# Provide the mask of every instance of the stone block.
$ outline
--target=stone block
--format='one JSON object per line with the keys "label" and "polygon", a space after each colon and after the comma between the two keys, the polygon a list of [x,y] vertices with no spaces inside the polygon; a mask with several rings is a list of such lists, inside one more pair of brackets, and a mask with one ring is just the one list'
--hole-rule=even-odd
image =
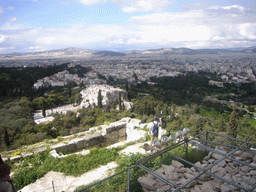
{"label": "stone block", "polygon": [[195,176],[189,173],[184,173],[184,177],[187,179],[190,179]]}
{"label": "stone block", "polygon": [[176,182],[180,180],[179,174],[176,172],[172,172],[171,174],[167,175],[167,177],[170,181],[171,179],[171,182]]}
{"label": "stone block", "polygon": [[228,165],[226,165],[225,168],[228,173],[231,173],[235,170],[232,168]]}
{"label": "stone block", "polygon": [[119,129],[118,132],[119,138],[124,137],[126,137],[126,128],[121,128],[123,129]]}
{"label": "stone block", "polygon": [[221,185],[221,192],[230,192],[234,191],[234,186],[224,183],[225,184]]}
{"label": "stone block", "polygon": [[141,185],[142,187],[147,189],[151,191],[155,191],[157,188],[156,184],[156,180],[153,180],[147,177],[140,177],[139,176],[138,181]]}
{"label": "stone block", "polygon": [[232,178],[231,174],[227,174],[222,178],[226,178],[224,179],[231,181],[232,179]]}
{"label": "stone block", "polygon": [[248,159],[252,160],[253,158],[253,157],[252,153],[247,152],[243,152],[243,155],[242,153],[241,158],[244,160],[248,160]]}
{"label": "stone block", "polygon": [[117,130],[121,129],[126,128],[126,124],[128,123],[125,122],[119,122],[121,121],[117,122],[111,123],[112,126],[113,124],[116,129]]}
{"label": "stone block", "polygon": [[15,155],[17,156],[10,157],[10,161],[13,161],[21,159],[23,157],[20,155]]}
{"label": "stone block", "polygon": [[112,133],[107,133],[109,134],[104,135],[104,138],[106,142],[111,144],[116,142],[119,141],[119,136],[117,131],[113,131]]}
{"label": "stone block", "polygon": [[180,173],[186,173],[187,172],[187,168],[183,168],[185,167],[178,169],[177,172]]}
{"label": "stone block", "polygon": [[95,135],[91,135],[88,140],[90,140],[88,142],[90,147],[97,146],[95,145],[99,146],[103,140],[103,136],[101,134],[97,134]]}
{"label": "stone block", "polygon": [[67,147],[66,144],[56,144],[58,145],[51,146],[52,151],[53,150],[56,150],[58,152],[66,152],[67,151]]}
{"label": "stone block", "polygon": [[233,155],[236,156],[242,156],[243,152],[239,150],[239,151],[234,152]]}
{"label": "stone block", "polygon": [[117,130],[115,126],[113,125],[108,125],[110,126],[106,127],[106,134],[111,133]]}
{"label": "stone block", "polygon": [[183,167],[185,166],[181,163],[177,161],[173,160],[172,159],[172,164],[175,168],[179,169]]}
{"label": "stone block", "polygon": [[207,182],[203,183],[203,184],[201,188],[202,191],[209,192],[214,192],[215,191],[212,186],[211,183]]}
{"label": "stone block", "polygon": [[201,175],[198,179],[202,181],[204,181],[208,180],[210,176],[209,175],[204,173],[204,174]]}
{"label": "stone block", "polygon": [[72,142],[71,142],[66,145],[67,151],[72,152],[76,151],[77,150],[76,143]]}
{"label": "stone block", "polygon": [[124,137],[120,137],[119,140],[126,140],[127,138],[127,136],[122,136]]}
{"label": "stone block", "polygon": [[241,179],[241,178],[235,175],[232,175],[232,180],[236,183],[240,183]]}
{"label": "stone block", "polygon": [[[212,159],[213,158],[217,160],[223,157],[223,156],[216,153],[213,153],[212,155]],[[218,150],[220,149],[216,150],[218,149],[215,150],[221,153],[226,154],[226,151],[222,150]]]}
{"label": "stone block", "polygon": [[256,177],[256,170],[253,170],[249,172],[248,175],[250,175],[254,177]]}
{"label": "stone block", "polygon": [[200,162],[197,162],[193,165],[195,165],[197,170],[198,168],[200,172],[203,168],[204,169],[203,163],[202,165]]}
{"label": "stone block", "polygon": [[218,191],[220,191],[220,186],[221,188],[222,181],[218,180],[219,179],[215,179],[208,182],[210,182],[211,183],[213,190]]}
{"label": "stone block", "polygon": [[193,190],[192,188],[191,191],[192,192],[202,192],[200,188],[198,188],[200,187],[196,185]]}
{"label": "stone block", "polygon": [[212,173],[214,174],[218,172],[219,167],[216,165],[211,168],[211,173]]}
{"label": "stone block", "polygon": [[190,182],[190,183],[185,186],[185,188],[189,189],[196,185],[197,183],[198,182],[194,180]]}
{"label": "stone block", "polygon": [[[183,177],[181,177],[178,182],[174,183],[177,185],[181,185],[183,184],[188,180]],[[185,185],[185,187],[186,187],[186,186]]]}
{"label": "stone block", "polygon": [[36,154],[47,150],[47,148],[45,147],[41,148],[39,148],[35,150],[34,149],[34,154]]}
{"label": "stone block", "polygon": [[218,172],[215,174],[221,177],[225,176],[227,173],[227,171],[223,168],[219,168]]}
{"label": "stone block", "polygon": [[76,145],[77,150],[78,149],[82,149],[85,148],[85,139],[83,138],[79,139],[77,139],[74,141]]}
{"label": "stone block", "polygon": [[24,152],[22,153],[21,154],[23,158],[30,156],[32,156],[34,154],[30,152]]}
{"label": "stone block", "polygon": [[171,191],[171,186],[167,185],[165,185],[162,187],[157,189],[157,192],[167,192]]}
{"label": "stone block", "polygon": [[157,189],[161,188],[165,185],[167,184],[159,179],[156,179],[156,187]]}
{"label": "stone block", "polygon": [[242,170],[245,174],[246,173],[250,171],[250,168],[247,166],[242,166],[241,168],[241,172]]}

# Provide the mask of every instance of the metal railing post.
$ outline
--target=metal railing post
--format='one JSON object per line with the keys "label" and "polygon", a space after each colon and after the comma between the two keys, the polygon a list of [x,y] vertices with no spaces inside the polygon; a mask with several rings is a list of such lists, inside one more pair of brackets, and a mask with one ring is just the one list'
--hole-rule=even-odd
{"label": "metal railing post", "polygon": [[130,168],[128,168],[128,172],[127,175],[128,173],[127,184],[127,192],[130,192]]}
{"label": "metal railing post", "polygon": [[53,179],[52,182],[53,192],[55,192],[55,189]]}

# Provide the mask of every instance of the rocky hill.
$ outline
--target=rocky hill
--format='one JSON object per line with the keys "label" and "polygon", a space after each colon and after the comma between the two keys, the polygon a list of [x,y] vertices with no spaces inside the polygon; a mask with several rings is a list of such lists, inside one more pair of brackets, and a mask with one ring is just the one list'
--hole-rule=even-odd
{"label": "rocky hill", "polygon": [[116,88],[112,86],[106,85],[92,85],[81,91],[81,93],[83,100],[80,105],[81,109],[83,107],[90,107],[97,106],[98,104],[98,97],[99,91],[101,91],[102,101],[102,105],[105,107],[118,105],[119,103],[120,98],[123,106],[124,105],[126,109],[131,109],[132,106],[131,103],[127,102],[127,93],[126,91],[119,88]]}

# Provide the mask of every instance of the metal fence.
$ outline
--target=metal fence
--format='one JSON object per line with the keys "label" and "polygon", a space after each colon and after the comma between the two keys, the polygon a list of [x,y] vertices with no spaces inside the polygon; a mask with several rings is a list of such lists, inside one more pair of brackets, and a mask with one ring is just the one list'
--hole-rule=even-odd
{"label": "metal fence", "polygon": [[[165,147],[165,148],[147,156],[137,161],[137,164],[122,171],[110,176],[107,178],[92,184],[84,187],[78,191],[80,192],[85,191],[107,191],[109,192],[124,191],[128,192],[133,191],[142,191],[141,185],[137,181],[138,177],[144,175],[149,174],[156,178],[167,185],[171,186],[172,190],[176,192],[180,191],[184,192],[187,185],[200,177],[201,175],[206,174],[214,178],[226,183],[234,186],[242,191],[255,191],[256,187],[256,183],[251,187],[244,186],[233,181],[212,173],[211,170],[213,167],[225,159],[229,159],[229,160],[242,165],[247,166],[256,171],[256,166],[253,164],[247,163],[244,161],[239,160],[233,157],[233,154],[238,150],[251,153],[254,155],[256,155],[255,147],[256,149],[256,144],[244,141],[209,131],[205,131],[195,137],[189,139],[185,137],[178,142],[174,143],[170,146]],[[179,185],[167,179],[160,174],[157,174],[155,171],[164,164],[170,165],[172,160],[177,160],[188,166],[196,168],[199,172],[185,182]],[[190,146],[202,151],[214,153],[220,155],[220,158],[205,168],[199,167],[193,163],[183,158],[173,154],[172,150],[180,146],[184,146],[184,151],[185,149],[187,153],[187,147]],[[226,148],[228,153],[223,153],[215,149],[217,146]]]}

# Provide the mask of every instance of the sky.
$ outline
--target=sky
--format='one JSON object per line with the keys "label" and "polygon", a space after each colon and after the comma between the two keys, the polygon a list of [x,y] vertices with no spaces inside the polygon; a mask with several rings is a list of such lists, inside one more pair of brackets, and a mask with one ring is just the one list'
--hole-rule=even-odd
{"label": "sky", "polygon": [[221,48],[248,47],[256,45],[256,0],[250,0],[160,0],[0,0],[0,54],[4,54],[16,52],[34,52],[61,49],[71,47],[95,50],[111,50],[115,51],[138,50],[157,48],[178,48],[183,47],[195,49],[208,48]]}

